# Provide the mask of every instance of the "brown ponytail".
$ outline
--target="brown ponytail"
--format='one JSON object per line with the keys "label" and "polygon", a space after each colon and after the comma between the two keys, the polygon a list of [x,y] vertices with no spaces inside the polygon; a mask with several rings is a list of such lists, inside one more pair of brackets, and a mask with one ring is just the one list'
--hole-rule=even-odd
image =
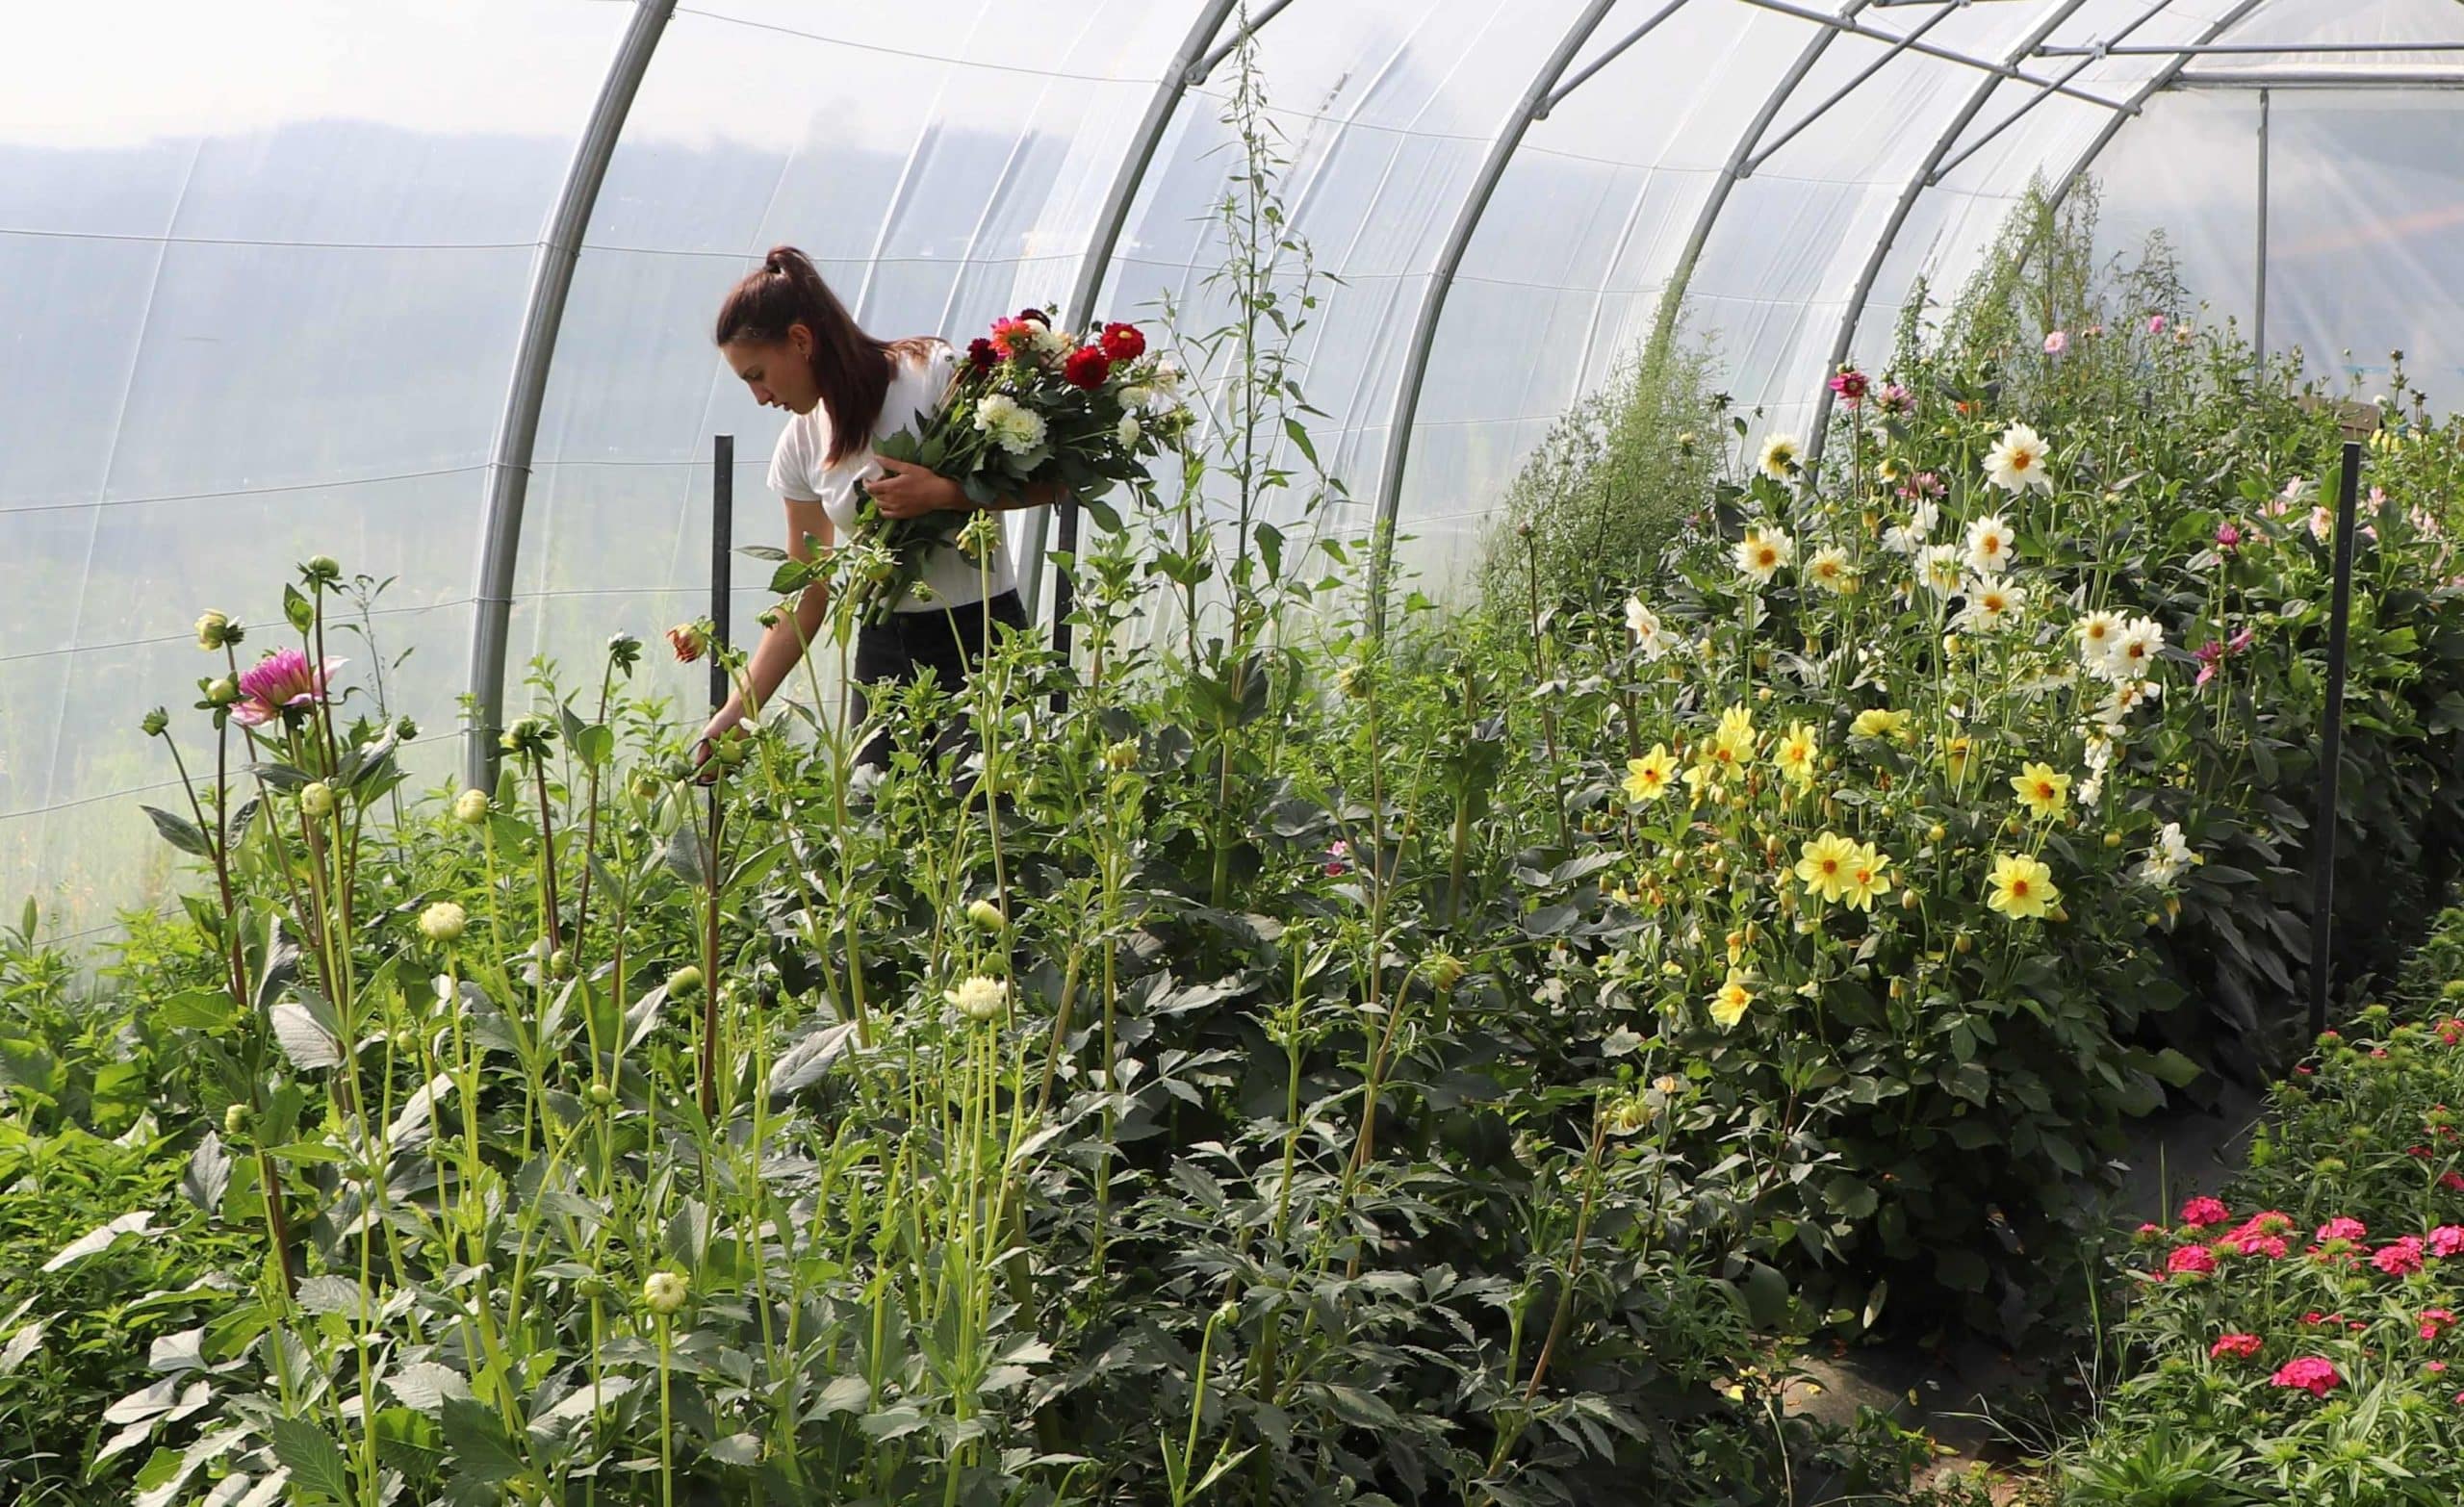
{"label": "brown ponytail", "polygon": [[803,323],[814,339],[810,369],[831,426],[830,465],[869,445],[886,395],[892,361],[919,356],[928,343],[921,340],[883,341],[863,332],[803,251],[783,243],[769,250],[761,269],[747,275],[726,295],[717,319],[714,339],[721,347],[740,339],[764,344],[784,344],[791,324]]}

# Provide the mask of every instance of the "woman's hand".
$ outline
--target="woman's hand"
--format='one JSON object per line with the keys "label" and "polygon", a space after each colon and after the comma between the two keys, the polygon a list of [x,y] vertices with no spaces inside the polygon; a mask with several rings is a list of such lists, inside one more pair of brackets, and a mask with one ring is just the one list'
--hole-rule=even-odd
{"label": "woman's hand", "polygon": [[723,765],[714,758],[715,745],[720,736],[740,723],[744,712],[732,697],[728,703],[712,716],[693,744],[693,758],[696,768],[695,782],[706,785],[714,782],[723,771]]}
{"label": "woman's hand", "polygon": [[957,483],[922,466],[877,456],[875,462],[886,473],[862,484],[886,519],[906,520],[936,511],[964,508],[969,505],[965,493]]}

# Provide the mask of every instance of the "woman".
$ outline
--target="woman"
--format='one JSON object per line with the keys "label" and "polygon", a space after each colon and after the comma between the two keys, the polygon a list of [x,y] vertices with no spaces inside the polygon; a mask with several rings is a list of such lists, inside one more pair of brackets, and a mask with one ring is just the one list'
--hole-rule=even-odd
{"label": "woman", "polygon": [[[808,561],[852,530],[864,494],[890,519],[908,519],[937,510],[975,510],[959,484],[932,470],[877,456],[871,442],[919,423],[937,407],[959,361],[947,342],[928,337],[884,342],[862,331],[801,250],[782,244],[727,294],[716,322],[715,344],[760,405],[786,408],[791,416],[774,449],[767,480],[785,504],[788,553]],[[929,671],[953,689],[981,662],[988,618],[1014,627],[1026,626],[1005,527],[999,530],[988,573],[989,598],[982,566],[952,546],[932,549],[917,591],[911,588],[884,624],[860,628],[852,673],[859,684],[909,681]],[[827,589],[817,584],[802,593],[791,615],[782,614],[752,653],[746,673],[756,705],[765,704],[819,629],[827,608]],[[746,715],[741,684],[706,727],[696,748],[696,764],[709,757],[712,740]],[[1043,505],[1057,498],[1058,487],[1047,483],[993,504],[999,510]],[[886,767],[889,741],[886,729],[867,743],[859,762]]]}

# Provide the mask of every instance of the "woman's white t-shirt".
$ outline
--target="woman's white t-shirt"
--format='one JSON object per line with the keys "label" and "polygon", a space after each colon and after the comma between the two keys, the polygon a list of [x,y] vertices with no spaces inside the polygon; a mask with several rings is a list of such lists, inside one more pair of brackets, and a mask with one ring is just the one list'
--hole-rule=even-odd
{"label": "woman's white t-shirt", "polygon": [[[835,465],[827,464],[832,431],[826,407],[818,403],[810,413],[792,416],[776,443],[767,483],[785,499],[820,501],[840,542],[853,537],[862,482],[886,474],[869,444],[852,450]],[[917,429],[932,415],[957,368],[958,355],[946,342],[936,340],[927,359],[898,361],[871,438],[882,439],[905,429]],[[928,600],[912,589],[894,606],[897,611],[935,611],[977,601],[986,596],[983,567],[953,546],[930,549],[920,582],[931,589]],[[988,592],[995,597],[1016,586],[1006,517],[995,516],[1000,525],[989,566]]]}

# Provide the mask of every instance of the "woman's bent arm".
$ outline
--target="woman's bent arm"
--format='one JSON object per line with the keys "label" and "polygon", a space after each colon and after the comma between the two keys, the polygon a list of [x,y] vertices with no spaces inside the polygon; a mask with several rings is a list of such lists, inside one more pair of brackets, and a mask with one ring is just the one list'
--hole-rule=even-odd
{"label": "woman's bent arm", "polygon": [[[793,615],[783,615],[764,634],[750,657],[745,672],[755,706],[766,705],[779,686],[803,656],[804,647],[819,630],[828,607],[828,588],[816,582],[800,593]],[[796,560],[813,560],[833,547],[834,531],[820,501],[789,498],[784,500],[788,523],[787,553]],[[714,730],[733,724],[745,714],[744,686],[740,685],[712,722]],[[807,544],[806,535],[810,535],[819,549]]]}

